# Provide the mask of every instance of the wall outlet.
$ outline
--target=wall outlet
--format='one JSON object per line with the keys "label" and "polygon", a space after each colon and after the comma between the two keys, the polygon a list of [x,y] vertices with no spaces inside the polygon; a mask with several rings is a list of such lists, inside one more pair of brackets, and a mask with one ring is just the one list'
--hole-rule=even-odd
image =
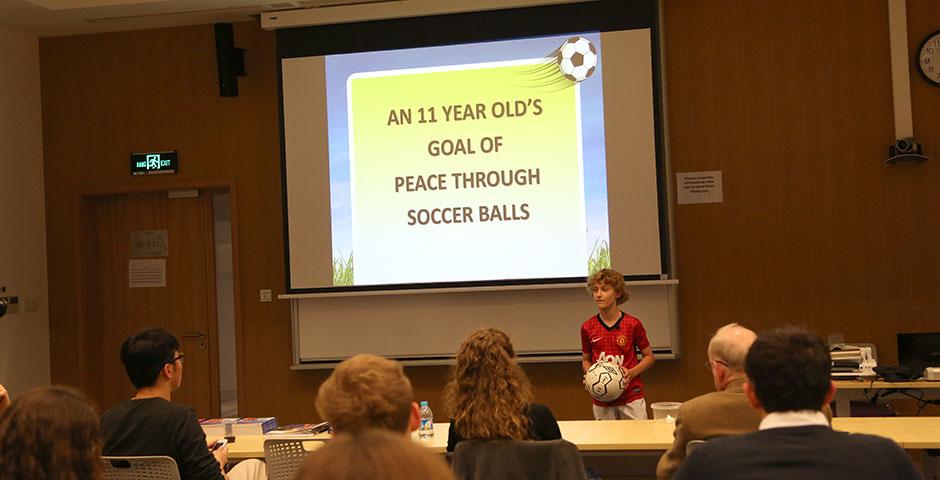
{"label": "wall outlet", "polygon": [[39,301],[36,299],[26,299],[24,302],[24,313],[33,313],[39,311]]}
{"label": "wall outlet", "polygon": [[261,289],[260,292],[260,301],[263,302],[271,302],[272,300],[272,290],[270,289]]}

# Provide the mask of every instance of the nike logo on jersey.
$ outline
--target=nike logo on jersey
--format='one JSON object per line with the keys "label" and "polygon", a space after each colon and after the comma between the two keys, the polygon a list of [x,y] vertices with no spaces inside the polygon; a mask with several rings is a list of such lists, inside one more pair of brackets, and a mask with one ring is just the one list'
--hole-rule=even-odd
{"label": "nike logo on jersey", "polygon": [[613,364],[622,366],[624,359],[624,355],[608,355],[603,351],[598,354],[596,362],[602,361]]}
{"label": "nike logo on jersey", "polygon": [[603,338],[599,337],[595,337],[597,338],[591,338],[590,341],[591,343],[595,343],[601,340]]}

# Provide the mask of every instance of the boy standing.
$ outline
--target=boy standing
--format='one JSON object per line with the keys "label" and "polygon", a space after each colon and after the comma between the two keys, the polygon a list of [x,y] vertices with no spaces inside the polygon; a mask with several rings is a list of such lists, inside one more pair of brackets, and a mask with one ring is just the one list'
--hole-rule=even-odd
{"label": "boy standing", "polygon": [[[638,378],[640,374],[652,366],[655,360],[645,329],[639,320],[621,311],[618,306],[625,302],[629,296],[621,273],[611,269],[602,269],[591,275],[588,281],[588,288],[591,292],[600,313],[587,319],[581,326],[581,334],[583,358],[582,365],[584,373],[596,362],[602,360],[620,366],[624,375],[625,391],[613,402],[603,402],[593,399],[593,412],[596,420],[635,419],[648,419],[643,391],[643,382]],[[642,360],[637,359],[636,350],[642,353]]]}

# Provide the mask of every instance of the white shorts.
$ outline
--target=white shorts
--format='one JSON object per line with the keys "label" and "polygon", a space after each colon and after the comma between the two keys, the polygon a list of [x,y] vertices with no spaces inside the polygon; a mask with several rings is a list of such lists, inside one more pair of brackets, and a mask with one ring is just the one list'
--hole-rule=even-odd
{"label": "white shorts", "polygon": [[624,420],[628,419],[639,420],[644,420],[648,419],[645,398],[640,398],[624,405],[616,406],[604,406],[592,405],[593,409],[593,413],[596,420]]}
{"label": "white shorts", "polygon": [[228,480],[267,480],[267,475],[266,468],[264,462],[257,459],[249,459],[238,462],[227,474]]}

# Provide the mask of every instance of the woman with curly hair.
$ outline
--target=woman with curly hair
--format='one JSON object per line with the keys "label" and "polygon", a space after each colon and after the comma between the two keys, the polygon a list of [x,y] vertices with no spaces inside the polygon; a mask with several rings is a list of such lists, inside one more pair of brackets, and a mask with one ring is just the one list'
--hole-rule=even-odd
{"label": "woman with curly hair", "polygon": [[555,417],[547,406],[531,402],[531,387],[529,379],[515,360],[515,353],[510,339],[503,331],[493,328],[485,328],[472,333],[460,347],[445,390],[446,401],[451,408],[452,414],[448,439],[447,451],[453,451],[457,443],[463,440],[553,440],[562,437]]}
{"label": "woman with curly hair", "polygon": [[97,414],[81,393],[67,387],[46,387],[33,390],[16,399],[0,416],[0,478],[7,480],[98,480],[102,478],[100,458],[100,446]]}

